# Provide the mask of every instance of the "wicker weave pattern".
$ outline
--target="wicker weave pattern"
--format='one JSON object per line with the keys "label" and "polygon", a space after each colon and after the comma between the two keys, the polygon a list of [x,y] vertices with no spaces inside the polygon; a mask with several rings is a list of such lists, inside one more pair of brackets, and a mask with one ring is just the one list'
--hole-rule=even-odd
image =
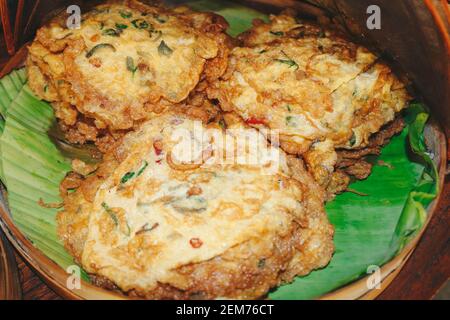
{"label": "wicker weave pattern", "polygon": [[36,14],[37,10],[41,3],[41,0],[28,1],[30,0],[20,0],[14,1],[0,0],[0,11],[4,43],[7,53],[11,56],[15,53],[22,43],[24,37],[29,31]]}
{"label": "wicker weave pattern", "polygon": [[61,8],[70,4],[78,4],[84,1],[76,0],[0,0],[0,15],[1,19],[0,42],[0,55],[3,61],[14,55],[23,45],[32,39],[36,30],[49,13],[57,8]]}

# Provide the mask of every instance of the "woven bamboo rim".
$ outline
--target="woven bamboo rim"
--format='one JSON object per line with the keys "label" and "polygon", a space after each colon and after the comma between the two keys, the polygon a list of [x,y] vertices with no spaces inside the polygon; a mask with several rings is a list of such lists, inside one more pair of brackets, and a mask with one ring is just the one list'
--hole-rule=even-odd
{"label": "woven bamboo rim", "polygon": [[13,250],[12,249],[2,231],[0,229],[0,300],[17,300],[21,299],[21,288],[20,284],[18,271]]}

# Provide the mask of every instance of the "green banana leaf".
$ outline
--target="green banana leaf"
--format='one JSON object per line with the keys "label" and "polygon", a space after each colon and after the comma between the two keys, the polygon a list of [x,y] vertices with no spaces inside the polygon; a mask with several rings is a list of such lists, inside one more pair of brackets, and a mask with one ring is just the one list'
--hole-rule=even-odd
{"label": "green banana leaf", "polygon": [[[16,92],[9,91],[10,103],[5,106],[2,121],[4,129],[0,139],[0,157],[1,179],[8,192],[8,203],[14,220],[19,228],[35,246],[45,253],[51,259],[64,268],[74,264],[73,259],[64,249],[56,234],[56,217],[57,209],[42,208],[38,203],[41,199],[46,203],[57,203],[61,202],[59,195],[59,183],[71,168],[70,159],[64,158],[50,138],[47,133],[55,121],[52,108],[48,103],[41,101],[35,97],[23,80]],[[9,79],[24,74],[24,69],[20,69],[0,80],[0,88],[11,81]],[[7,96],[1,95],[0,100],[6,102]],[[83,272],[83,279],[88,280],[87,276]]]}
{"label": "green banana leaf", "polygon": [[340,195],[326,206],[328,216],[335,229],[334,241],[336,248],[335,253],[330,263],[326,268],[316,271],[305,277],[297,278],[292,284],[281,287],[269,296],[274,299],[305,299],[314,298],[340,287],[372,272],[374,266],[379,267],[396,255],[421,228],[426,218],[426,207],[437,194],[437,174],[432,179],[428,172],[435,172],[435,166],[431,163],[427,166],[412,161],[409,157],[409,146],[414,151],[418,146],[415,141],[407,136],[423,137],[423,129],[428,115],[420,104],[416,104],[406,111],[407,116],[413,119],[399,136],[394,137],[390,143],[384,148],[377,162],[384,164],[374,166],[372,173],[367,180],[354,182],[350,187],[367,197],[348,192]]}
{"label": "green banana leaf", "polygon": [[14,98],[18,95],[23,86],[27,82],[25,68],[18,71],[5,76],[0,83],[0,114],[2,117],[2,122],[4,125],[4,120],[6,117],[6,111]]}
{"label": "green banana leaf", "polygon": [[[334,227],[336,251],[329,265],[304,277],[298,277],[293,283],[281,286],[269,294],[271,299],[313,299],[366,275],[372,266],[380,266],[395,256],[422,227],[426,217],[426,208],[437,194],[438,174],[424,143],[423,130],[429,114],[421,104],[414,103],[405,113],[407,127],[386,146],[378,159],[370,177],[366,180],[352,183],[351,188],[358,191],[360,195],[348,192],[340,195],[325,207]],[[70,169],[70,161],[55,144],[48,134],[55,121],[51,106],[33,96],[27,85],[23,69],[14,72],[0,80],[0,128],[2,128],[0,142],[0,177],[8,191],[8,203],[15,223],[33,244],[64,269],[75,263],[56,236],[55,209],[42,208],[37,202],[41,199],[48,203],[61,201],[58,188],[61,180]],[[229,33],[234,35],[243,31],[250,26],[252,18],[267,18],[263,14],[248,8],[221,1],[195,1],[190,3],[194,9],[211,10],[224,15],[230,24]],[[410,150],[416,154],[421,161],[417,162],[410,157]],[[88,277],[83,273],[84,280],[88,281]]]}
{"label": "green banana leaf", "polygon": [[[8,75],[1,79],[0,84],[0,137],[4,130],[7,110],[12,102],[15,98],[20,92],[23,86],[27,81],[25,69],[21,69]],[[0,162],[0,177],[4,176],[3,175],[3,168]]]}

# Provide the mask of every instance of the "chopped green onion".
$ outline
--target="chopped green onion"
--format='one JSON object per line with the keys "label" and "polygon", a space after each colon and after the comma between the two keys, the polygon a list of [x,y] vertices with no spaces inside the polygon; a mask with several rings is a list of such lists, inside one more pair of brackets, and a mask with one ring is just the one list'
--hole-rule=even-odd
{"label": "chopped green onion", "polygon": [[146,20],[142,19],[136,19],[131,22],[135,28],[140,29],[148,29],[150,26],[148,22]]}
{"label": "chopped green onion", "polygon": [[169,47],[167,45],[164,41],[163,39],[158,47],[158,51],[160,55],[169,56],[173,53],[173,50]]}
{"label": "chopped green onion", "polygon": [[104,209],[112,219],[117,227],[119,224],[119,220],[117,216],[113,210],[104,202],[101,203],[103,204],[101,204]]}
{"label": "chopped green onion", "polygon": [[119,37],[121,32],[120,28],[119,30],[118,30],[110,28],[109,29],[105,29],[102,33],[104,35],[112,36],[117,37]]}
{"label": "chopped green onion", "polygon": [[283,36],[284,34],[284,32],[280,31],[270,31],[271,34],[277,36]]}
{"label": "chopped green onion", "polygon": [[288,65],[290,67],[295,67],[297,71],[298,68],[299,70],[299,65],[292,59],[283,51],[280,52],[287,58],[285,59],[275,59],[276,62],[282,63]]}
{"label": "chopped green onion", "polygon": [[114,52],[116,52],[116,50],[114,46],[110,44],[106,43],[102,43],[95,46],[90,50],[88,52],[86,55],[86,58],[88,58],[92,57],[97,50],[104,48],[109,48]]}
{"label": "chopped green onion", "polygon": [[133,58],[128,56],[126,59],[126,65],[128,70],[134,74],[136,72],[137,68],[134,63],[134,62]]}
{"label": "chopped green onion", "polygon": [[120,182],[122,183],[120,184],[124,184],[128,181],[134,177],[135,173],[136,172],[129,171],[131,172],[128,172],[122,177]]}
{"label": "chopped green onion", "polygon": [[292,116],[287,116],[286,119],[286,125],[293,127],[295,127],[296,123],[295,122],[295,118]]}
{"label": "chopped green onion", "polygon": [[136,175],[136,177],[138,177],[144,172],[148,165],[148,162],[144,160],[144,164],[142,166],[138,171]]}
{"label": "chopped green onion", "polygon": [[121,29],[126,29],[129,27],[125,24],[121,24],[117,23],[115,24],[116,28]]}
{"label": "chopped green onion", "polygon": [[121,179],[121,184],[125,184],[127,182],[131,179],[135,177],[137,178],[138,177],[144,172],[148,165],[148,162],[144,160],[143,162],[144,162],[142,166],[138,171],[136,174],[132,171],[126,173]]}
{"label": "chopped green onion", "polygon": [[275,59],[275,61],[288,65],[290,67],[295,67],[297,69],[299,68],[298,64],[293,60],[287,60],[279,59]]}
{"label": "chopped green onion", "polygon": [[[119,219],[114,211],[104,202],[103,201],[101,205],[108,214],[114,222],[115,226],[118,227],[120,223]],[[127,231],[125,232],[123,232],[126,236],[130,236],[131,232],[131,229],[127,221],[126,222]]]}
{"label": "chopped green onion", "polygon": [[349,142],[350,142],[350,146],[353,147],[355,145],[356,141],[356,137],[354,133],[355,132],[353,132]]}
{"label": "chopped green onion", "polygon": [[122,11],[121,9],[120,13],[121,17],[125,19],[127,19],[131,17],[132,15],[132,13],[128,11]]}
{"label": "chopped green onion", "polygon": [[130,236],[131,234],[131,228],[128,223],[128,220],[126,223],[127,230],[125,234],[126,236]]}

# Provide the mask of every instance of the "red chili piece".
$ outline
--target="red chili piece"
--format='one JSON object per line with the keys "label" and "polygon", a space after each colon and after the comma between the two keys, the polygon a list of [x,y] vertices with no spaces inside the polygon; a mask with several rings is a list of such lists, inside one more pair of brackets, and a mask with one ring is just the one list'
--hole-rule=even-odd
{"label": "red chili piece", "polygon": [[196,249],[201,247],[203,244],[203,242],[198,238],[191,238],[190,241],[189,240],[191,246]]}
{"label": "red chili piece", "polygon": [[250,125],[264,125],[265,123],[264,119],[252,118],[250,118],[245,121],[245,122]]}

